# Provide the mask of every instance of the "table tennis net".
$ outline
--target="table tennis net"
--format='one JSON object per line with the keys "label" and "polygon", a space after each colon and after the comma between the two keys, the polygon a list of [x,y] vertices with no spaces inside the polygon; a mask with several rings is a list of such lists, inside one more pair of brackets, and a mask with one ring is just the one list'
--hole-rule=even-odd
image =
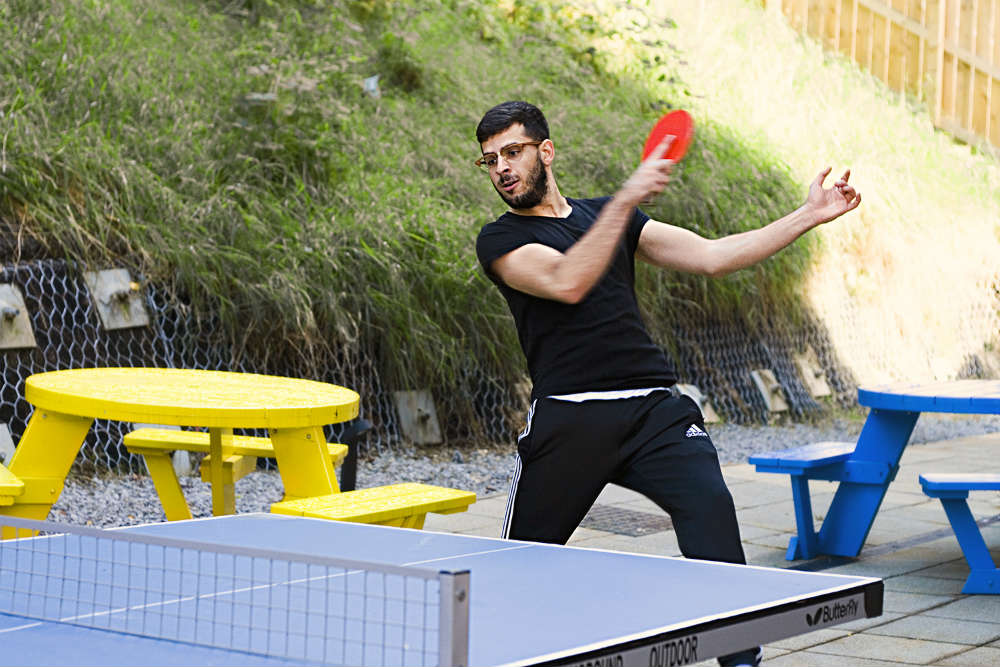
{"label": "table tennis net", "polygon": [[453,646],[467,647],[467,637],[453,635],[467,630],[467,573],[458,573],[461,591],[456,595],[454,575],[421,568],[377,564],[259,549],[212,545],[118,530],[106,530],[0,516],[4,539],[0,541],[0,613],[24,618],[26,622],[9,624],[0,633],[37,626],[39,621],[61,623],[308,663],[364,665],[424,665],[462,661]]}

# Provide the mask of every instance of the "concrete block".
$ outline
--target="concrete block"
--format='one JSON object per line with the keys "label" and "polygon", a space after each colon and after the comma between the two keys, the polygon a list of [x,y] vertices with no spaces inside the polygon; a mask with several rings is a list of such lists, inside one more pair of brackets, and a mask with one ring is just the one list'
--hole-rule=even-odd
{"label": "concrete block", "polygon": [[23,297],[19,289],[11,284],[0,284],[0,349],[16,349],[35,348],[36,344],[31,323]]}
{"label": "concrete block", "polygon": [[826,380],[825,374],[812,347],[808,346],[802,352],[794,356],[794,360],[804,384],[812,396],[818,397],[831,395],[831,390]]}
{"label": "concrete block", "polygon": [[773,413],[787,411],[789,406],[788,405],[783,391],[773,372],[769,369],[759,369],[751,371],[751,376],[754,383],[762,397],[769,412]]}
{"label": "concrete block", "polygon": [[15,447],[9,428],[7,424],[0,424],[0,463],[7,464],[15,451]]}
{"label": "concrete block", "polygon": [[105,329],[110,330],[148,326],[150,321],[145,308],[139,283],[133,281],[127,269],[112,269],[94,272],[85,272],[83,276],[91,295],[92,301]]}
{"label": "concrete block", "polygon": [[440,427],[437,419],[435,407],[430,392],[425,390],[392,392],[402,432],[413,444],[439,444],[442,440]]}

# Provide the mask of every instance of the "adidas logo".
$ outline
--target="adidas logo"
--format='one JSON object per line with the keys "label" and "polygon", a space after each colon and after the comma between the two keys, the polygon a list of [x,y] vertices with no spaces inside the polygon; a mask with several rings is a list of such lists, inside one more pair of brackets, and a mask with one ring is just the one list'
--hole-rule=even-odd
{"label": "adidas logo", "polygon": [[692,424],[685,433],[685,437],[707,437],[707,433],[705,431],[695,424]]}

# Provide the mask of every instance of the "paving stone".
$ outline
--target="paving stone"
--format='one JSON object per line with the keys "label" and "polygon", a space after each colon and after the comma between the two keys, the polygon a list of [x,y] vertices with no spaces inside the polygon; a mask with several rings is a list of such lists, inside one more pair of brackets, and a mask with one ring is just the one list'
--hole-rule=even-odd
{"label": "paving stone", "polygon": [[758,473],[755,466],[745,463],[743,464],[731,464],[722,466],[724,476],[728,484],[733,484],[747,481],[767,483],[767,479],[778,479],[778,475],[767,475],[763,473]]}
{"label": "paving stone", "polygon": [[883,578],[919,572],[923,574],[926,570],[926,563],[922,561],[897,560],[889,556],[879,556],[881,557],[867,559],[863,558],[830,568],[823,571],[838,574],[857,576],[873,576]]}
{"label": "paving stone", "polygon": [[[786,482],[781,486],[762,484],[745,484],[733,485],[729,487],[737,507],[744,508],[751,508],[778,502],[785,502],[792,506],[792,493],[791,488],[787,481],[787,476],[781,476]],[[835,489],[831,489],[828,493],[811,493],[812,503],[818,507],[827,507]]]}
{"label": "paving stone", "polygon": [[1000,648],[988,647],[978,647],[944,659],[934,663],[935,666],[948,667],[997,667],[1000,663]]}
{"label": "paving stone", "polygon": [[[634,538],[606,533],[602,533],[597,537],[591,537],[584,539],[571,540],[571,546],[592,549],[598,549],[634,553],[641,553],[634,542]],[[670,555],[668,554],[657,554],[660,555]]]}
{"label": "paving stone", "polygon": [[959,580],[963,583],[967,578],[969,574],[969,567],[964,558],[957,558],[926,569],[918,573],[925,576]]}
{"label": "paving stone", "polygon": [[495,523],[491,525],[471,526],[461,531],[456,531],[464,535],[468,535],[484,537],[495,538],[499,538],[501,529],[499,523]]}
{"label": "paving stone", "polygon": [[879,516],[884,511],[914,507],[931,504],[931,500],[923,493],[917,477],[915,475],[912,482],[901,481],[897,478],[887,491],[879,510]]}
{"label": "paving stone", "polygon": [[949,596],[891,591],[884,591],[883,606],[885,611],[889,611],[910,614],[920,612],[948,603],[953,599]]}
{"label": "paving stone", "polygon": [[427,513],[425,520],[424,529],[437,532],[449,532],[460,533],[468,529],[484,527],[492,527],[498,536],[500,532],[500,522],[492,516],[473,514],[466,512],[442,515],[443,514]]}
{"label": "paving stone", "polygon": [[[855,665],[858,658],[925,664],[947,657],[967,648],[962,644],[939,642],[873,634],[864,632],[839,639],[811,648],[809,653],[822,653],[850,657],[851,661],[843,664]],[[811,664],[806,661],[799,664]]]}
{"label": "paving stone", "polygon": [[[884,568],[885,572],[882,577],[888,582],[904,577],[919,576],[928,579],[935,579],[935,577],[925,577],[924,573],[930,568],[936,567],[941,561],[932,557],[923,556],[919,558],[908,558],[901,555],[897,567],[891,566],[895,553],[891,553],[878,558],[877,563],[888,563],[889,567]],[[942,594],[948,594],[955,593],[953,580],[951,589],[942,584]],[[907,590],[901,586],[889,586],[895,590]],[[874,569],[883,569],[874,565]],[[925,592],[923,591],[915,590],[911,592]]]}
{"label": "paving stone", "polygon": [[905,574],[885,579],[884,584],[886,591],[891,591],[939,595],[952,595],[958,593],[961,585],[953,579],[946,579],[924,576],[920,574]]}
{"label": "paving stone", "polygon": [[611,504],[632,502],[646,499],[643,495],[615,484],[607,484],[599,495],[595,504]]}
{"label": "paving stone", "polygon": [[[980,531],[986,544],[994,558],[994,563],[998,562],[997,557],[1000,553],[1000,522],[980,528]],[[1000,513],[1000,506],[995,512]]]}
{"label": "paving stone", "polygon": [[904,541],[947,528],[946,524],[931,522],[908,514],[913,508],[906,508],[898,510],[892,510],[880,513],[873,525],[865,546],[887,544],[885,543]]}
{"label": "paving stone", "polygon": [[871,576],[878,576],[884,578],[889,578],[919,573],[941,561],[926,557],[920,558],[908,558],[903,555],[898,555],[894,552],[871,559],[865,559],[861,561],[863,572],[866,568],[871,572]]}
{"label": "paving stone", "polygon": [[813,651],[799,651],[786,654],[764,663],[766,667],[906,667],[925,663],[902,662],[898,660],[889,661],[870,659],[855,656],[851,658],[849,662],[842,656],[833,654],[824,654]]}
{"label": "paving stone", "polygon": [[901,518],[924,523],[923,528],[918,534],[939,530],[950,526],[949,521],[939,502],[935,499],[931,502],[930,500],[902,505],[886,510],[884,508],[879,510],[879,518],[890,520]]}
{"label": "paving stone", "polygon": [[681,556],[676,535],[673,531],[666,531],[658,533],[632,538],[629,538],[638,546],[642,553],[648,553],[669,556]]}
{"label": "paving stone", "polygon": [[818,630],[794,637],[789,638],[771,643],[770,645],[779,648],[789,650],[801,650],[847,636],[851,633],[838,627]]}
{"label": "paving stone", "polygon": [[975,621],[988,622],[1000,625],[1000,596],[994,595],[965,595],[945,605],[928,610],[926,614],[930,616]]}
{"label": "paving stone", "polygon": [[572,546],[666,556],[682,556],[676,542],[676,535],[671,531],[640,537],[633,537],[604,533],[599,536],[574,541]]}
{"label": "paving stone", "polygon": [[876,626],[885,624],[897,619],[906,616],[903,613],[883,611],[882,615],[875,617],[861,619],[836,626],[837,628],[853,632],[860,632]]}
{"label": "paving stone", "polygon": [[779,548],[774,548],[748,543],[743,543],[744,553],[749,565],[768,567],[784,568],[788,566],[788,561],[785,560],[786,546]]}
{"label": "paving stone", "polygon": [[1000,638],[1000,625],[992,623],[920,615],[905,617],[866,631],[872,634],[885,635],[942,642],[958,643],[977,646]]}
{"label": "paving stone", "polygon": [[949,542],[949,538],[944,537],[916,543],[885,554],[885,557],[896,557],[914,560],[922,560],[928,563],[928,567],[955,560],[960,556]]}
{"label": "paving stone", "polygon": [[602,538],[607,536],[612,533],[588,528],[580,526],[574,530],[567,543],[572,546],[586,546],[582,544],[588,540],[598,538]]}
{"label": "paving stone", "polygon": [[786,545],[788,540],[788,534],[781,531],[777,531],[768,528],[750,525],[741,525],[740,528],[741,537],[743,541],[751,541],[756,542],[763,538],[773,537],[783,539]]}
{"label": "paving stone", "polygon": [[759,532],[759,535],[755,537],[749,537],[746,535],[742,535],[743,541],[758,546],[787,550],[790,537],[788,533],[774,532],[766,528],[750,527],[751,529]]}
{"label": "paving stone", "polygon": [[740,525],[752,525],[789,533],[790,535],[796,533],[796,524],[792,504],[788,503],[774,503],[756,507],[737,510],[737,516]]}
{"label": "paving stone", "polygon": [[976,520],[994,517],[998,512],[994,493],[978,491],[979,492],[971,492],[967,499],[967,503]]}
{"label": "paving stone", "polygon": [[641,496],[637,499],[626,502],[617,503],[613,506],[621,507],[635,511],[643,512],[660,515],[667,516],[666,512],[652,501]]}
{"label": "paving stone", "polygon": [[954,453],[950,447],[939,446],[927,447],[917,447],[909,446],[904,451],[900,461],[901,465],[906,467],[913,466],[921,463],[932,462],[939,463],[941,468],[947,465],[952,465],[955,457]]}
{"label": "paving stone", "polygon": [[469,506],[467,513],[477,515],[491,517],[503,517],[505,512],[507,501],[507,496],[503,495],[481,499]]}

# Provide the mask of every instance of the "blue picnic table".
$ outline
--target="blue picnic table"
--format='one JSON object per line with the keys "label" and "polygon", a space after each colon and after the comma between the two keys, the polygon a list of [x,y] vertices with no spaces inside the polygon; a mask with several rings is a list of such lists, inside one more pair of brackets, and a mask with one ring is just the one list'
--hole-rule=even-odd
{"label": "blue picnic table", "polygon": [[[817,443],[800,448],[755,455],[749,459],[759,472],[785,473],[791,476],[798,534],[791,538],[786,556],[788,560],[811,558],[821,554],[856,557],[860,552],[887,491],[898,470],[900,459],[921,412],[968,414],[1000,414],[1000,380],[960,380],[920,384],[900,383],[858,388],[858,402],[870,410],[857,442]],[[808,485],[810,479],[837,481],[839,485],[819,531],[814,531]],[[994,488],[970,476],[967,482],[967,489]],[[952,520],[960,541],[964,538]]]}

